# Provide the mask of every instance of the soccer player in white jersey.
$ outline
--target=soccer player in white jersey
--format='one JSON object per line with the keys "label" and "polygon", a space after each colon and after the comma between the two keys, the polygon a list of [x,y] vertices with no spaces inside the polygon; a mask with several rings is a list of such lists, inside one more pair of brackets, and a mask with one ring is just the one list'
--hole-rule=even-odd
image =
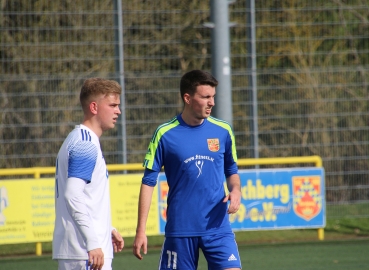
{"label": "soccer player in white jersey", "polygon": [[111,220],[110,195],[108,173],[100,145],[99,138],[103,132],[114,127],[120,113],[120,101],[121,87],[117,82],[98,78],[86,79],[80,91],[80,101],[84,115],[83,123],[77,126],[66,138],[59,151],[56,162],[55,210],[56,216],[53,240],[53,259],[58,260],[58,270],[112,270],[113,251],[117,252],[122,250],[124,246],[124,241],[121,235],[112,227]]}
{"label": "soccer player in white jersey", "polygon": [[[208,269],[215,270],[241,270],[241,262],[236,241],[229,222],[229,215],[237,212],[240,206],[241,196],[241,187],[238,173],[236,148],[234,134],[229,123],[210,116],[214,104],[215,89],[218,84],[217,80],[209,73],[201,70],[194,70],[187,73],[181,78],[180,87],[181,97],[184,103],[183,111],[168,122],[161,125],[155,131],[147,151],[144,162],[145,171],[142,181],[139,199],[138,218],[135,240],[133,246],[133,253],[138,259],[142,259],[141,247],[146,255],[147,247],[146,224],[152,196],[159,172],[164,168],[169,188],[167,203],[165,238],[159,262],[159,270],[197,270],[200,248],[208,262]],[[229,193],[227,196],[224,187],[224,180],[226,180]]]}

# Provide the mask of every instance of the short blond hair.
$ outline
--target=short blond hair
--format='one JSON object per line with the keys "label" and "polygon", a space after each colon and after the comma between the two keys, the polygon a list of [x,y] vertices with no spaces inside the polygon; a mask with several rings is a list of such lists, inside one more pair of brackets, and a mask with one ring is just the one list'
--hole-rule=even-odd
{"label": "short blond hair", "polygon": [[101,78],[90,78],[85,80],[82,86],[80,94],[80,102],[83,109],[84,110],[88,107],[93,98],[94,98],[101,94],[105,96],[111,94],[116,94],[120,95],[122,90],[121,91],[121,87],[116,81],[112,80],[109,80]]}

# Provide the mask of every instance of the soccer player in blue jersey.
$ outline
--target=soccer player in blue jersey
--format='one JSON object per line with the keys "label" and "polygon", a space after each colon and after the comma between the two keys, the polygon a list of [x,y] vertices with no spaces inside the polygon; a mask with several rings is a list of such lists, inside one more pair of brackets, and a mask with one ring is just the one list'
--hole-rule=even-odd
{"label": "soccer player in blue jersey", "polygon": [[[133,248],[133,253],[138,259],[142,259],[141,248],[146,255],[147,247],[146,224],[154,187],[157,182],[158,175],[163,165],[169,188],[167,203],[167,221],[165,229],[165,237],[159,263],[159,269],[167,269],[192,270],[197,269],[200,248],[208,262],[208,269],[215,270],[232,270],[241,269],[241,263],[235,238],[230,226],[229,215],[238,212],[241,198],[240,179],[238,174],[237,159],[234,135],[230,125],[226,122],[209,116],[214,105],[214,97],[216,93],[217,80],[209,73],[199,70],[194,70],[187,73],[181,78],[180,87],[180,92],[184,105],[182,113],[157,128],[150,142],[144,162],[145,171],[142,180],[139,199],[137,228]],[[226,196],[224,185],[225,178],[229,192]]]}
{"label": "soccer player in blue jersey", "polygon": [[117,82],[98,78],[86,79],[80,91],[80,100],[84,115],[83,123],[78,125],[69,134],[62,145],[57,156],[56,167],[55,207],[56,215],[53,239],[53,259],[58,260],[58,270],[112,270],[113,251],[122,251],[124,244],[123,238],[111,225],[110,195],[108,173],[100,145],[99,138],[103,132],[114,127],[120,112],[119,106],[120,102],[121,87]]}

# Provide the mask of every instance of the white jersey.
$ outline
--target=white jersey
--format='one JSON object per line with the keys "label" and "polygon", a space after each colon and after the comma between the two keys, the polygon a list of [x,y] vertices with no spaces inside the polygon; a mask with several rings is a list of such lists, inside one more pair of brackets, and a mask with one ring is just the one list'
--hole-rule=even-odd
{"label": "white jersey", "polygon": [[[101,248],[106,258],[113,258],[112,238],[111,233],[112,229],[111,222],[110,194],[107,167],[100,146],[99,138],[93,131],[83,125],[79,125],[71,132],[65,140],[59,151],[56,163],[55,209],[56,213],[55,225],[53,239],[53,259],[79,259],[84,260],[88,259],[87,251],[96,248]],[[75,181],[84,185],[84,189],[78,204],[71,211],[71,202],[66,199],[66,185],[67,181]],[[80,180],[83,179],[87,184]]]}

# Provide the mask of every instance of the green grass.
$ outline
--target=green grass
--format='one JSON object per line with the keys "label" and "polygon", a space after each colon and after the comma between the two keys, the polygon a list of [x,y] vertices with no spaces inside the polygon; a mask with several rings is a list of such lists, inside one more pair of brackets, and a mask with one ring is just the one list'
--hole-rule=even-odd
{"label": "green grass", "polygon": [[[318,240],[316,229],[281,230],[267,231],[240,231],[235,233],[244,269],[263,270],[263,269],[284,270],[294,269],[299,270],[312,269],[317,270],[321,269],[328,270],[367,269],[369,262],[369,218],[359,218],[353,219],[343,218],[327,219],[327,225],[325,229],[325,241]],[[35,256],[35,243],[4,245],[0,245],[0,270],[34,269],[57,269],[57,263],[51,259],[51,242],[42,243],[43,251],[43,256]],[[149,251],[142,261],[137,260],[132,254],[133,237],[126,237],[124,251],[116,255],[113,261],[113,267],[120,270],[129,269],[157,269],[160,249],[163,241],[163,236],[150,236],[149,241]],[[201,257],[198,269],[207,269],[205,258]]]}
{"label": "green grass", "polygon": [[[244,269],[263,270],[303,270],[312,269],[317,270],[321,269],[328,270],[332,269],[339,270],[346,270],[365,269],[368,264],[369,249],[368,248],[369,240],[364,241],[346,241],[295,243],[287,243],[255,245],[244,245],[239,247],[240,255]],[[150,257],[145,257],[143,261],[136,262],[128,256],[117,256],[114,263],[115,269],[156,269],[159,253],[153,251]],[[198,269],[207,269],[207,265],[205,259],[201,256]],[[132,268],[124,268],[124,265],[128,265]]]}
{"label": "green grass", "polygon": [[326,215],[328,219],[339,218],[344,217],[355,218],[368,216],[369,210],[369,203],[365,202],[360,202],[362,203],[348,204],[327,205],[327,208]]}
{"label": "green grass", "polygon": [[[313,229],[300,229],[296,230],[282,230],[260,231],[242,231],[236,232],[236,238],[239,245],[273,243],[296,242],[317,241],[317,230]],[[327,224],[325,230],[325,240],[359,239],[369,237],[369,218],[351,219],[344,218],[340,219],[331,219],[327,220]],[[28,243],[26,244],[18,244],[0,245],[0,259],[12,256],[35,255],[35,243]],[[150,246],[155,247],[161,247],[163,236],[153,236],[148,237]],[[51,242],[42,243],[43,254],[51,254]],[[125,249],[131,249],[133,242],[133,237],[125,237]]]}
{"label": "green grass", "polygon": [[[358,270],[367,269],[369,260],[369,239],[367,239],[301,242],[289,243],[272,243],[241,245],[239,247],[242,264],[244,269],[262,270],[308,270],[312,269],[317,270]],[[157,269],[160,252],[159,248],[151,247],[141,262],[133,256],[130,249],[116,255],[113,261],[113,269],[126,270],[141,270]],[[1,270],[40,269],[57,269],[57,263],[51,260],[50,255],[44,255],[40,257],[3,258],[0,261]],[[201,255],[198,269],[207,270],[207,265],[205,259]]]}

